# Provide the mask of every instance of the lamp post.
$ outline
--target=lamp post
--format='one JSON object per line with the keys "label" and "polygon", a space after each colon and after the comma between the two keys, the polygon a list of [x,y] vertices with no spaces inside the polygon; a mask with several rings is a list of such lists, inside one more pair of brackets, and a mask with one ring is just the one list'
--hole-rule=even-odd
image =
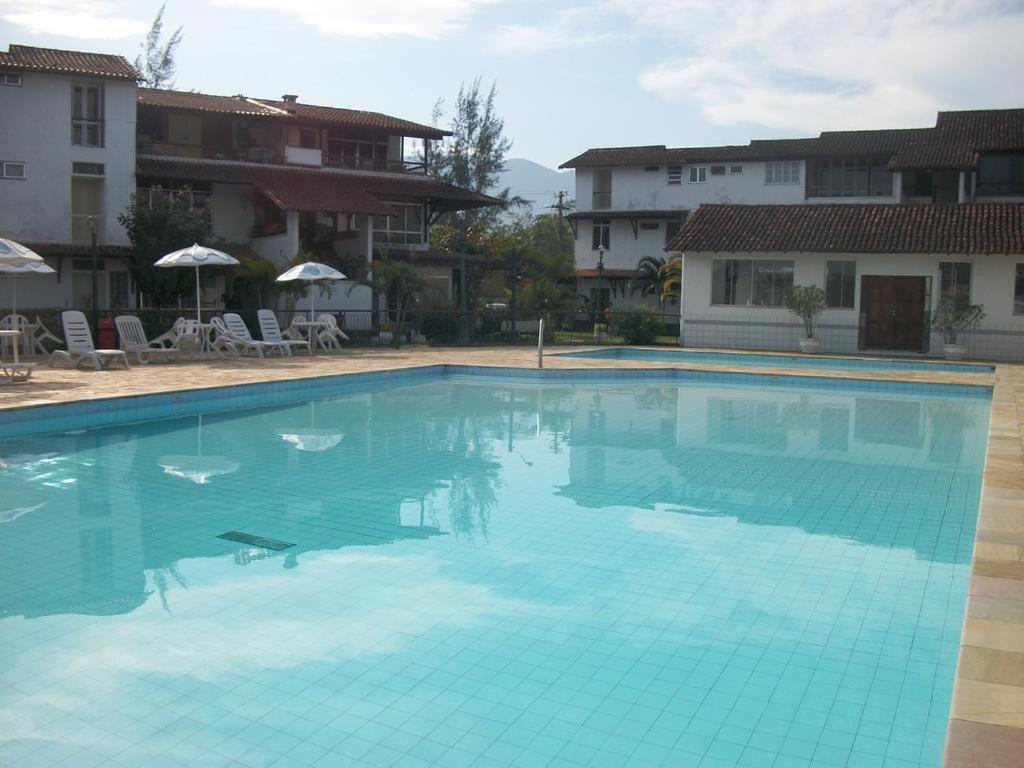
{"label": "lamp post", "polygon": [[94,217],[90,216],[88,222],[90,232],[91,252],[91,321],[92,331],[94,335],[98,333],[98,300],[97,293],[98,285],[97,234],[97,225]]}
{"label": "lamp post", "polygon": [[602,289],[604,269],[604,263],[603,259],[606,249],[604,245],[598,247],[599,257],[597,268],[598,277],[597,290],[597,313],[599,318],[599,322],[603,322],[603,317],[602,312],[603,308]]}

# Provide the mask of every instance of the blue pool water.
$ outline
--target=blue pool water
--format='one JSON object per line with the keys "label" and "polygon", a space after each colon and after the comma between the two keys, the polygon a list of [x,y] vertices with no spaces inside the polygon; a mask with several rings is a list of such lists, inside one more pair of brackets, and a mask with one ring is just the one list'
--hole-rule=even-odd
{"label": "blue pool water", "polygon": [[[268,408],[219,412],[0,442],[0,766],[53,766],[692,766],[936,766],[940,760],[962,619],[988,420],[988,395],[903,394],[866,388],[777,386],[759,382],[536,380],[436,376]],[[232,530],[293,545],[278,551],[218,537]]]}
{"label": "blue pool water", "polygon": [[826,369],[865,370],[926,370],[948,372],[991,373],[995,371],[991,365],[892,358],[883,359],[830,357],[817,355],[774,355],[750,353],[734,353],[700,352],[668,349],[664,350],[617,347],[563,354],[568,357],[701,363],[731,365]]}

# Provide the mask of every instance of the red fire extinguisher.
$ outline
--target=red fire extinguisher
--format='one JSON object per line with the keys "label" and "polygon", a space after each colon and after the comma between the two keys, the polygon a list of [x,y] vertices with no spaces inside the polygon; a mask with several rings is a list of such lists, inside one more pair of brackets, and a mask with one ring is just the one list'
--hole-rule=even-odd
{"label": "red fire extinguisher", "polygon": [[97,321],[98,337],[98,348],[105,349],[117,349],[117,340],[114,322],[108,318],[102,318]]}

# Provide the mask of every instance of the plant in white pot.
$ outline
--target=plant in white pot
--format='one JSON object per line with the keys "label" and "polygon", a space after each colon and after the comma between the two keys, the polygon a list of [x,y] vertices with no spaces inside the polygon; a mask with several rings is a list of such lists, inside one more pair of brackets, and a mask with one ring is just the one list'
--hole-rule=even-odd
{"label": "plant in white pot", "polygon": [[805,336],[799,340],[799,344],[801,352],[812,354],[821,351],[821,342],[815,335],[815,325],[819,316],[825,308],[825,293],[823,289],[813,285],[793,286],[787,292],[787,308],[800,318],[804,325]]}
{"label": "plant in white pot", "polygon": [[963,359],[967,354],[967,346],[958,343],[959,334],[977,326],[985,316],[983,305],[972,305],[965,299],[944,298],[940,300],[932,319],[932,327],[942,333],[944,341],[943,355],[948,359]]}

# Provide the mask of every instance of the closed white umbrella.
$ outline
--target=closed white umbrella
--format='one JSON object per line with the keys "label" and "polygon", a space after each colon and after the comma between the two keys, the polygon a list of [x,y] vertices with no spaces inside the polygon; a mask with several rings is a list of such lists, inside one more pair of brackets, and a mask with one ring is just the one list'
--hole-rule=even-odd
{"label": "closed white umbrella", "polygon": [[[298,281],[311,282],[346,280],[346,276],[338,270],[324,264],[316,262],[306,262],[291,268],[277,277],[276,282]],[[315,292],[311,296],[309,321],[312,322],[314,317]]]}
{"label": "closed white umbrella", "polygon": [[12,266],[18,266],[29,263],[43,263],[43,258],[27,247],[9,239],[0,238],[0,263]]}
{"label": "closed white umbrella", "polygon": [[[56,271],[43,262],[38,262],[32,261],[17,265],[0,262],[0,276],[17,278],[31,275],[52,274]],[[17,279],[12,282],[12,299],[11,310],[12,314],[16,314],[17,293],[16,293]]]}
{"label": "closed white umbrella", "polygon": [[194,244],[194,245],[168,254],[162,257],[154,265],[158,267],[194,267],[196,280],[196,301],[197,319],[201,324],[200,284],[199,267],[208,265],[221,266],[229,266],[238,265],[239,261],[228,254],[209,247]]}

